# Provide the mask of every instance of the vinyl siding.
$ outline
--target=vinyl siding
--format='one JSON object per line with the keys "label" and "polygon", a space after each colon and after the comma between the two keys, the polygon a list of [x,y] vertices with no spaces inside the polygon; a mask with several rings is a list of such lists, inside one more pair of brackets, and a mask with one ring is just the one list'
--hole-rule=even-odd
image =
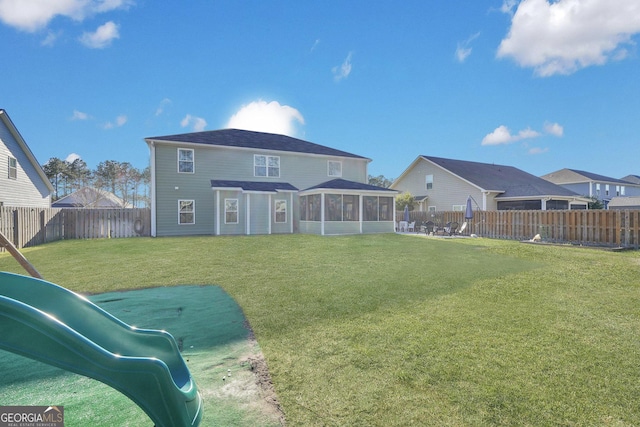
{"label": "vinyl siding", "polygon": [[[50,207],[50,198],[49,189],[19,144],[4,123],[0,119],[0,201],[6,206],[35,207]],[[9,167],[8,158],[13,156],[17,161],[17,179],[9,178]]]}
{"label": "vinyl siding", "polygon": [[[328,176],[328,160],[342,162],[342,179],[367,183],[367,160],[358,158],[342,158],[265,150],[229,148],[225,147],[166,144],[155,144],[156,210],[156,236],[216,234],[215,217],[216,196],[211,187],[211,180],[228,180],[270,182],[286,182],[302,190],[335,178]],[[291,233],[290,214],[294,215],[294,232],[298,232],[299,205],[298,196],[294,195],[292,204],[289,193],[273,194],[269,205],[268,195],[234,193],[230,197],[228,192],[221,192],[220,234],[246,234],[246,197],[250,197],[251,216],[250,221],[250,234],[263,234],[269,232],[269,213],[270,211],[272,233]],[[280,156],[280,177],[254,177],[254,154]],[[196,210],[196,223],[192,225],[178,225],[178,200],[195,200]],[[231,225],[224,225],[224,197],[238,198],[239,202],[239,224]],[[178,148],[194,149],[194,173],[177,173]],[[274,204],[278,198],[287,200],[288,216],[286,224],[275,223]]]}
{"label": "vinyl siding", "polygon": [[[393,188],[403,192],[408,192],[414,196],[428,196],[426,203],[427,206],[435,206],[437,211],[452,211],[454,205],[465,205],[469,194],[482,206],[482,192],[477,187],[472,185],[447,171],[421,158],[410,171],[408,171],[402,179],[394,184]],[[426,175],[433,175],[433,188],[429,190],[426,189]]]}

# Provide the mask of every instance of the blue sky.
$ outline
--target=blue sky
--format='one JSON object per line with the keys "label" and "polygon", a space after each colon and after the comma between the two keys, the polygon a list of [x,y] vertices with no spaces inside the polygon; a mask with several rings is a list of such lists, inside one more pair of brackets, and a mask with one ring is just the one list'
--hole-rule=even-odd
{"label": "blue sky", "polygon": [[617,177],[640,173],[640,5],[637,0],[493,0],[466,2],[438,1],[327,1],[320,2],[191,0],[187,2],[139,0],[0,0],[0,107],[6,110],[41,164],[52,157],[71,158],[78,155],[92,168],[105,159],[127,162],[140,169],[149,165],[145,137],[233,127],[283,133],[371,158],[369,174],[397,178],[419,154],[510,165],[539,176],[566,167]]}

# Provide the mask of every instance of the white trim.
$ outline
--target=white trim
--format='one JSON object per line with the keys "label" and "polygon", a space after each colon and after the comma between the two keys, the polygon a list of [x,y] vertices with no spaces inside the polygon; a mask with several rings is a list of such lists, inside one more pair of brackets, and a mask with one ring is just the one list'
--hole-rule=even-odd
{"label": "white trim", "polygon": [[[280,156],[278,155],[254,154],[253,169],[253,176],[257,178],[280,178],[281,174],[281,167]],[[265,175],[256,175],[256,157],[265,157]],[[269,158],[278,158],[278,176],[273,176],[269,175]],[[261,167],[263,166],[258,166]]]}
{"label": "white trim", "polygon": [[[338,178],[342,177],[342,161],[338,160],[327,160],[327,176],[330,177]],[[337,174],[331,174],[331,169],[330,164],[332,163],[337,163],[339,166],[339,173]]]}
{"label": "white trim", "polygon": [[[195,174],[195,150],[191,148],[189,148],[177,147],[177,163],[176,165],[178,174]],[[190,151],[192,154],[192,171],[181,171],[180,168],[180,151]]]}
{"label": "white trim", "polygon": [[272,223],[272,214],[271,210],[272,204],[272,194],[269,194],[268,197],[268,223],[267,234],[270,235],[272,231],[271,229]]}
{"label": "white trim", "polygon": [[[286,224],[288,221],[288,212],[289,214],[288,200],[284,199],[279,199],[274,201],[273,207],[274,217],[274,223],[277,224]],[[278,221],[277,210],[277,205],[282,201],[285,205],[285,220],[283,221]]]}
{"label": "white trim", "polygon": [[251,223],[250,212],[251,214],[250,205],[251,198],[250,194],[246,194],[246,207],[245,212],[246,220],[245,222],[246,234],[249,235],[251,234]]}
{"label": "white trim", "polygon": [[157,210],[156,182],[155,151],[155,144],[149,142],[150,154],[150,185],[151,207],[151,236],[156,238],[157,232],[157,218],[156,220]]}
{"label": "white trim", "polygon": [[[237,198],[233,198],[229,197],[224,199],[224,208],[225,224],[239,224],[239,199]],[[234,222],[228,222],[227,219],[227,212],[234,212],[232,211],[228,211],[227,208],[227,201],[235,201],[236,207],[235,214],[236,212],[236,221]]]}
{"label": "white trim", "polygon": [[[195,225],[196,223],[196,205],[195,207],[196,202],[195,199],[178,199],[178,225]],[[192,206],[193,221],[192,222],[188,222],[182,223],[180,217],[181,213],[181,202],[191,202]]]}
{"label": "white trim", "polygon": [[294,230],[294,220],[293,197],[293,192],[291,192],[290,195],[290,200],[291,204],[290,215],[291,215],[290,220],[290,233],[293,234]]}
{"label": "white trim", "polygon": [[215,235],[220,235],[220,212],[221,208],[220,203],[221,205],[220,194],[220,190],[216,190],[216,203],[215,210],[216,210],[215,214],[215,218],[216,226]]}
{"label": "white trim", "polygon": [[321,195],[321,205],[320,207],[321,211],[320,210],[321,235],[324,236],[325,234],[325,195],[323,192]]}
{"label": "white trim", "polygon": [[[7,161],[8,175],[8,179],[13,180],[17,180],[18,178],[18,162],[16,158],[10,155],[9,154]],[[12,159],[15,166],[11,167]],[[12,170],[13,172],[13,177],[12,174]]]}
{"label": "white trim", "polygon": [[0,118],[5,124],[8,130],[14,138],[27,157],[49,191],[49,205],[51,202],[51,193],[55,190],[52,183],[49,180],[40,164],[24,139],[10,118],[6,110],[0,108]]}

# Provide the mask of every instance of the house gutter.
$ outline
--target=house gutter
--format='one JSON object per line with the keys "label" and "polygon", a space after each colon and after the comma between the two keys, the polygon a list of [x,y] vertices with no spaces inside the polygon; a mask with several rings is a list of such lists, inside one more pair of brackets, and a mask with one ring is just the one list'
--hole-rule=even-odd
{"label": "house gutter", "polygon": [[156,237],[157,233],[157,225],[156,212],[157,214],[156,201],[157,196],[156,193],[156,178],[155,155],[156,155],[155,142],[147,140],[148,145],[150,150],[150,183],[151,205],[151,237]]}

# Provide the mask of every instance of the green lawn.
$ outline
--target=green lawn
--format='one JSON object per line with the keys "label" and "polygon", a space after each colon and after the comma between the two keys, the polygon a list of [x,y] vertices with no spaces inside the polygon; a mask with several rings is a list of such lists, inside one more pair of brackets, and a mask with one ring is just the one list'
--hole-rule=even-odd
{"label": "green lawn", "polygon": [[[640,426],[640,254],[479,239],[439,239],[391,234],[368,236],[323,237],[302,235],[91,240],[58,242],[22,251],[46,279],[78,292],[98,292],[182,284],[216,284],[224,288],[244,310],[267,361],[288,426],[394,426],[570,425]],[[0,254],[0,270],[23,273],[19,265],[7,254]]]}

